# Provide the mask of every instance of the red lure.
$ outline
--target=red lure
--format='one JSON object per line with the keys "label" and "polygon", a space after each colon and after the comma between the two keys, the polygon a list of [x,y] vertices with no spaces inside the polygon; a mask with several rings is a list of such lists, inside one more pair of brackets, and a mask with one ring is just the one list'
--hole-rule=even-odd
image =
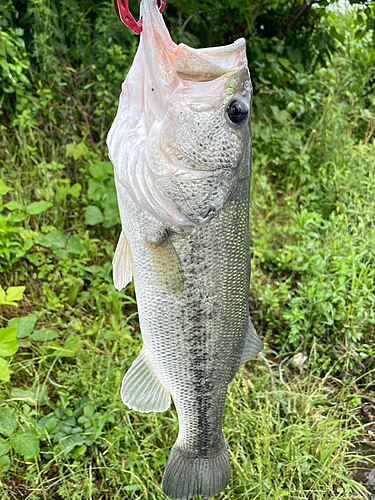
{"label": "red lure", "polygon": [[[129,6],[128,4],[128,0],[114,0],[114,3],[117,15],[120,20],[121,21],[136,34],[140,34],[143,28],[142,25],[142,18],[138,21],[136,21],[130,12]],[[159,10],[162,14],[166,4],[166,0],[157,0],[158,4]]]}

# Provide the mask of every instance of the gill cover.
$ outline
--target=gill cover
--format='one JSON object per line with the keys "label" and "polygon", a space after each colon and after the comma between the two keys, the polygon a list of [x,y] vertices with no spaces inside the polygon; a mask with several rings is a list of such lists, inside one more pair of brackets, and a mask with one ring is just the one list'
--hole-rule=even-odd
{"label": "gill cover", "polygon": [[138,208],[146,211],[161,222],[182,225],[190,225],[206,222],[220,209],[238,184],[239,165],[244,156],[249,136],[248,126],[241,128],[231,127],[226,117],[226,107],[235,94],[246,100],[250,108],[251,87],[246,58],[245,39],[240,39],[228,46],[204,49],[193,49],[184,44],[176,45],[172,40],[160,13],[155,0],[143,0],[141,6],[143,25],[139,47],[132,66],[122,88],[118,112],[107,139],[110,159],[114,165],[116,183],[121,185]]}

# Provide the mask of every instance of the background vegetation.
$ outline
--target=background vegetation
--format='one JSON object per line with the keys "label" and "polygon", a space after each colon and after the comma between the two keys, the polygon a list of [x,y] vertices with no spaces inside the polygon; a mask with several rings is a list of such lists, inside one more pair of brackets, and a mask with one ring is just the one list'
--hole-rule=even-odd
{"label": "background vegetation", "polygon": [[[334,3],[317,0],[302,4],[293,0],[230,0],[213,1],[169,0],[164,14],[175,40],[198,46],[225,44],[245,35],[255,92],[252,122],[254,140],[250,227],[252,256],[251,315],[267,347],[262,356],[243,367],[231,385],[223,424],[233,462],[233,481],[219,499],[306,499],[311,500],[370,498],[350,472],[363,457],[359,442],[370,444],[374,433],[375,309],[375,135],[375,8],[370,2]],[[141,341],[133,286],[117,293],[112,283],[111,263],[120,228],[112,169],[105,147],[106,134],[115,115],[120,86],[132,62],[138,39],[117,20],[111,0],[3,0],[0,6],[0,319],[0,499],[162,499],[161,478],[169,450],[177,435],[178,422],[173,409],[161,414],[142,415],[124,408],[119,396],[120,381],[141,348]]]}

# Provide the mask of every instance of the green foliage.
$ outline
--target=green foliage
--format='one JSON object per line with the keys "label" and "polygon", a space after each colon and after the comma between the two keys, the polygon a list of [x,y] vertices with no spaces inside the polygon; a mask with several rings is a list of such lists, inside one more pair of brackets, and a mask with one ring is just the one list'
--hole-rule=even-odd
{"label": "green foliage", "polygon": [[114,415],[107,412],[105,407],[101,408],[104,403],[96,402],[95,406],[92,404],[89,397],[85,396],[78,401],[73,409],[69,408],[58,408],[51,414],[42,418],[37,425],[41,431],[42,440],[53,445],[42,448],[44,458],[50,459],[56,454],[77,459],[85,454],[88,446],[92,446],[99,438],[102,439],[101,434],[104,433],[104,427],[109,424],[114,424],[115,420]]}
{"label": "green foliage", "polygon": [[88,225],[95,225],[103,222],[103,226],[107,228],[121,224],[118,207],[116,190],[113,175],[113,165],[109,162],[98,162],[91,165],[89,169],[91,177],[89,180],[88,195],[89,199],[97,203],[97,205],[90,205],[86,208],[85,217],[85,223]]}
{"label": "green foliage", "polygon": [[9,305],[17,307],[17,302],[23,299],[23,293],[25,290],[25,286],[9,287],[6,291],[0,286],[0,306],[5,305]]}
{"label": "green foliage", "polygon": [[16,434],[12,435],[10,438],[10,443],[13,449],[19,454],[23,456],[26,460],[31,459],[37,456],[39,452],[39,440],[38,435],[35,429],[30,426],[30,427],[18,430]]}
{"label": "green foliage", "polygon": [[[17,334],[17,326],[10,325],[6,328],[0,328],[0,381],[10,382],[10,372],[7,360],[3,357],[9,357],[14,355],[18,351],[19,345],[16,338]],[[10,287],[5,292],[0,284],[0,306],[13,306],[17,307],[17,302],[23,299],[24,286]]]}
{"label": "green foliage", "polygon": [[8,322],[9,326],[13,327],[14,325],[17,329],[17,338],[21,339],[29,336],[32,332],[34,328],[37,318],[34,316],[28,316],[26,317],[17,318],[13,318]]}
{"label": "green foliage", "polygon": [[4,328],[0,329],[0,352],[2,356],[11,356],[17,352],[19,346],[16,340],[17,328],[15,327]]}
{"label": "green foliage", "polygon": [[21,28],[11,28],[5,29],[0,26],[0,44],[2,47],[2,56],[0,60],[0,86],[1,90],[0,99],[0,117],[4,118],[8,115],[9,118],[18,121],[18,115],[24,119],[29,115],[28,110],[28,96],[26,90],[26,86],[30,84],[29,77],[29,69],[30,63],[23,38],[24,32]]}
{"label": "green foliage", "polygon": [[[331,67],[320,69],[305,79],[308,92],[299,97],[298,106],[287,106],[290,112],[272,105],[266,121],[261,121],[253,126],[255,158],[253,172],[254,179],[252,199],[259,216],[254,234],[253,288],[259,305],[256,317],[260,322],[264,321],[272,331],[272,343],[285,353],[301,347],[306,350],[318,345],[320,369],[324,370],[336,362],[336,369],[351,369],[358,366],[358,360],[370,359],[375,352],[373,347],[375,282],[372,271],[375,256],[373,243],[374,237],[375,205],[371,190],[374,174],[374,144],[371,140],[373,108],[363,90],[371,76],[370,61],[363,57],[355,66],[362,65],[360,77],[345,55],[345,49],[341,45]],[[357,56],[365,47],[353,40],[351,50]],[[304,116],[308,113],[314,116],[306,128]],[[365,48],[373,55],[374,51],[369,42]],[[342,356],[342,349],[347,349],[351,357]],[[282,200],[277,192],[285,193]],[[292,95],[288,89],[283,95]]]}
{"label": "green foliage", "polygon": [[17,423],[16,414],[14,410],[7,407],[2,407],[0,410],[0,433],[6,437],[10,437],[15,429],[17,428]]}

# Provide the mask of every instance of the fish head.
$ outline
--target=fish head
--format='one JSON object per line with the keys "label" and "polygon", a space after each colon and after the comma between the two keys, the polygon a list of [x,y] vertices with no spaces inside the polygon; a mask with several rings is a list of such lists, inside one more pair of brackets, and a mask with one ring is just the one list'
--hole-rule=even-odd
{"label": "fish head", "polygon": [[242,38],[227,46],[195,49],[183,43],[178,45],[173,42],[155,0],[143,0],[141,6],[143,29],[139,47],[131,69],[123,85],[118,114],[108,136],[109,155],[115,167],[116,179],[139,208],[147,211],[161,222],[184,225],[205,223],[222,208],[240,180],[250,174],[250,132],[249,121],[251,106],[252,89],[246,54],[246,41]]}

